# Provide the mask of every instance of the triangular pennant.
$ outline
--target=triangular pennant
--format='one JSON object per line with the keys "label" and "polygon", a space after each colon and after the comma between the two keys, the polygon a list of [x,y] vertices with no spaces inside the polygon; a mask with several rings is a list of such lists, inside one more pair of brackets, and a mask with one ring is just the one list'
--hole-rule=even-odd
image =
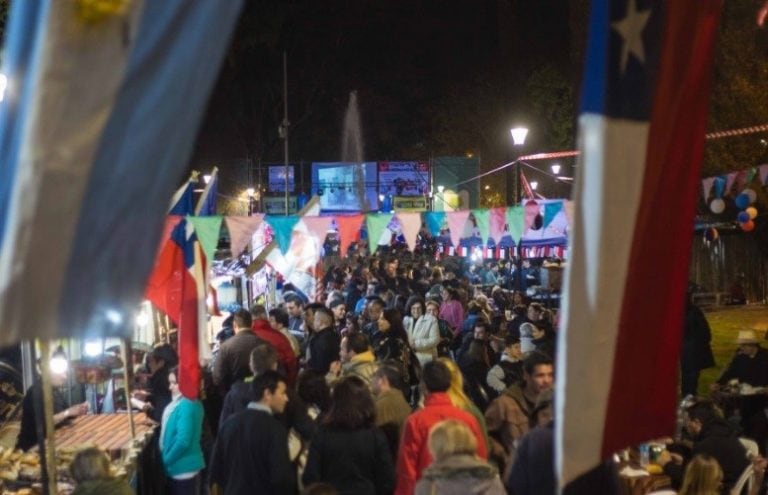
{"label": "triangular pennant", "polygon": [[440,231],[445,220],[446,213],[443,211],[432,211],[430,212],[426,212],[424,215],[425,222],[431,234],[436,237],[440,234]]}
{"label": "triangular pennant", "polygon": [[710,177],[702,180],[703,198],[705,202],[708,200],[711,191],[714,183],[715,179],[714,177]]}
{"label": "triangular pennant", "polygon": [[340,252],[340,257],[345,258],[348,247],[351,243],[358,238],[360,229],[365,215],[359,214],[352,215],[336,216],[335,219],[336,225],[339,232]]}
{"label": "triangular pennant", "polygon": [[396,216],[401,225],[402,232],[408,246],[411,251],[415,250],[417,237],[422,225],[421,214],[418,212],[398,212]]}
{"label": "triangular pennant", "polygon": [[301,218],[301,222],[306,226],[307,231],[318,246],[319,247],[323,245],[329,229],[333,220],[333,216],[306,216]]}
{"label": "triangular pennant", "polygon": [[514,206],[506,208],[506,217],[509,233],[516,246],[519,244],[524,232],[525,225],[524,214],[524,210],[522,206]]}
{"label": "triangular pennant", "polygon": [[257,231],[263,220],[263,214],[257,214],[249,216],[229,216],[225,217],[225,222],[230,235],[230,241],[231,251],[233,258],[237,258],[242,252],[250,241],[254,233]]}
{"label": "triangular pennant", "polygon": [[564,203],[564,208],[568,222],[569,229],[571,229],[573,225],[574,217],[574,204],[572,200],[566,200]]}
{"label": "triangular pennant", "polygon": [[766,184],[766,180],[768,177],[768,164],[763,164],[758,167],[759,174],[761,185],[765,185]]}
{"label": "triangular pennant", "polygon": [[368,233],[369,251],[372,255],[378,248],[378,243],[382,236],[383,232],[393,217],[393,213],[375,213],[375,214],[366,214],[366,225]]}
{"label": "triangular pennant", "polygon": [[746,171],[746,175],[745,178],[746,184],[750,184],[754,178],[757,172],[757,168],[755,167],[751,167]]}
{"label": "triangular pennant", "polygon": [[562,210],[563,206],[563,202],[557,201],[559,202],[546,203],[544,209],[543,228],[546,229],[558,213]]}
{"label": "triangular pennant", "polygon": [[737,176],[737,172],[733,172],[728,174],[727,173],[726,180],[725,193],[726,195],[730,193],[731,191]]}
{"label": "triangular pennant", "polygon": [[487,245],[488,240],[490,233],[490,214],[489,210],[481,209],[472,209],[472,213],[475,219],[475,223],[478,230],[484,247]]}
{"label": "triangular pennant", "polygon": [[496,246],[498,246],[504,234],[506,222],[506,208],[500,207],[490,209],[490,235]]}
{"label": "triangular pennant", "polygon": [[460,211],[448,212],[446,215],[447,222],[449,227],[451,240],[454,247],[458,249],[461,237],[470,212],[469,210],[462,210]]}
{"label": "triangular pennant", "polygon": [[715,198],[722,198],[726,190],[727,177],[723,176],[719,176],[714,178],[714,185],[713,185],[715,193]]}
{"label": "triangular pennant", "polygon": [[191,222],[194,227],[197,236],[209,266],[214,257],[215,251],[219,241],[222,217],[213,215],[215,216],[188,216],[187,220]]}
{"label": "triangular pennant", "polygon": [[294,227],[301,217],[295,216],[273,216],[269,215],[265,217],[266,221],[272,228],[282,254],[285,255],[290,247],[291,238]]}
{"label": "triangular pennant", "polygon": [[740,191],[742,190],[747,182],[746,178],[747,176],[747,170],[737,171],[736,174],[735,184],[737,190]]}

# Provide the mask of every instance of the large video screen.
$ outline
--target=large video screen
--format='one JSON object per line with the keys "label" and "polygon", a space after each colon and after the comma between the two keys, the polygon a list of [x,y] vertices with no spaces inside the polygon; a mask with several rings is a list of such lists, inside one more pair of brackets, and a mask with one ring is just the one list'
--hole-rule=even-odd
{"label": "large video screen", "polygon": [[312,185],[314,194],[320,194],[320,205],[322,211],[373,211],[378,209],[378,195],[376,190],[377,162],[354,163],[336,162],[312,163]]}
{"label": "large video screen", "polygon": [[409,162],[378,162],[378,172],[379,190],[380,194],[398,196],[422,196],[428,194],[429,190],[429,165],[425,162],[407,161]]}

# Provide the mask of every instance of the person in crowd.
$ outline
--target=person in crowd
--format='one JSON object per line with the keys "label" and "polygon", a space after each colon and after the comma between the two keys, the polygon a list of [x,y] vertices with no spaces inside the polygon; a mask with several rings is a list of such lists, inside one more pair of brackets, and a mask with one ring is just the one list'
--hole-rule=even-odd
{"label": "person in crowd", "polygon": [[300,342],[304,337],[303,321],[304,307],[303,302],[300,297],[294,294],[290,294],[285,297],[284,302],[284,310],[288,313],[289,319],[288,329]]}
{"label": "person in crowd", "polygon": [[447,322],[456,336],[461,329],[464,318],[464,310],[457,290],[450,287],[444,287],[441,293],[442,302],[439,316]]}
{"label": "person in crowd", "polygon": [[433,494],[460,495],[470,494],[483,495],[506,495],[506,491],[500,479],[496,468],[477,456],[477,442],[471,430],[462,422],[450,419],[438,423],[430,430],[428,438],[428,447],[434,462],[424,470],[421,478],[416,484],[415,495],[429,495]]}
{"label": "person in crowd", "polygon": [[228,392],[233,383],[250,375],[249,363],[251,351],[263,341],[252,332],[252,318],[249,311],[242,309],[235,313],[233,321],[235,336],[226,341],[221,347],[217,360],[214,365],[213,376],[214,383],[221,388],[224,394]]}
{"label": "person in crowd", "polygon": [[[514,463],[503,477],[508,493],[515,495],[536,495],[556,493],[558,476],[555,471],[554,434],[554,422],[551,390],[541,394],[534,408],[532,429],[522,437],[517,448]],[[565,486],[562,495],[581,495],[585,494],[618,495],[622,492],[615,467],[611,461],[607,461],[584,474]]]}
{"label": "person in crowd", "polygon": [[[16,449],[27,450],[38,444],[37,425],[43,422],[43,412],[38,408],[38,404],[42,404],[42,384],[38,376],[27,391],[22,401],[22,413],[20,429],[16,444]],[[50,379],[52,388],[53,418],[54,425],[59,425],[67,420],[88,413],[88,403],[83,403],[68,407],[66,398],[60,389],[67,383],[69,366],[62,352],[57,351],[52,357],[64,365],[51,367],[50,372]]]}
{"label": "person in crowd", "polygon": [[329,301],[328,307],[333,314],[334,318],[334,328],[336,332],[340,335],[342,330],[346,324],[345,318],[346,314],[346,305],[342,296]]}
{"label": "person in crowd", "polygon": [[697,395],[699,375],[702,370],[716,365],[711,347],[711,331],[707,320],[702,311],[692,301],[692,295],[689,290],[687,295],[681,355],[681,393],[683,397]]}
{"label": "person in crowd", "polygon": [[290,344],[293,352],[297,359],[298,359],[301,354],[301,347],[297,338],[288,330],[289,318],[288,313],[279,308],[275,308],[269,311],[269,322],[271,327],[286,337]]}
{"label": "person in crowd", "polygon": [[506,311],[504,315],[506,323],[506,333],[521,339],[521,325],[527,322],[527,307],[524,305],[513,305],[511,309]]}
{"label": "person in crowd", "polygon": [[484,284],[493,286],[499,284],[499,267],[496,263],[492,263],[489,268],[484,275],[484,281],[483,279]]}
{"label": "person in crowd", "polygon": [[519,336],[521,344],[521,352],[525,355],[535,351],[535,344],[533,343],[534,337],[534,333],[537,327],[533,324],[529,322],[524,322],[519,327]]}
{"label": "person in crowd", "polygon": [[438,357],[446,357],[451,356],[452,350],[451,350],[454,339],[453,331],[445,320],[439,317],[440,305],[439,301],[434,299],[426,300],[426,312],[431,315],[437,320],[440,339],[437,348]]}
{"label": "person in crowd", "polygon": [[395,362],[381,362],[378,366],[371,383],[371,388],[375,399],[376,415],[376,426],[380,428],[385,435],[393,461],[396,460],[400,438],[405,421],[412,411],[407,401],[403,390],[405,386],[401,367]]}
{"label": "person in crowd", "polygon": [[327,381],[332,384],[343,377],[350,376],[356,376],[360,378],[370,387],[372,379],[377,367],[374,354],[371,350],[368,339],[364,334],[358,333],[353,333],[342,338],[340,346],[339,361],[334,361],[330,366],[330,370],[326,376]]}
{"label": "person in crowd", "polygon": [[508,334],[505,338],[505,346],[498,363],[493,366],[488,373],[486,379],[487,385],[498,394],[500,394],[511,385],[522,382],[523,376],[523,356],[519,338]]}
{"label": "person in crowd", "polygon": [[556,336],[551,326],[547,325],[542,326],[532,326],[532,338],[531,342],[534,346],[534,350],[551,357],[554,360],[555,352]]}
{"label": "person in crowd", "polygon": [[[749,463],[745,448],[726,421],[721,416],[712,402],[703,400],[692,405],[686,409],[684,419],[684,426],[689,435],[694,439],[691,456],[702,454],[710,456],[717,460],[723,472],[723,484],[726,490],[730,490],[738,479]],[[682,456],[664,451],[658,461],[663,467],[665,473],[671,478],[673,487],[680,488],[686,463]]]}
{"label": "person in crowd", "polygon": [[251,384],[254,377],[262,374],[267,371],[277,371],[279,359],[276,349],[270,344],[265,342],[258,345],[253,349],[249,358],[249,365],[252,375],[239,380],[234,383],[225,397],[219,421],[220,427],[225,420],[234,414],[246,408],[251,399]]}
{"label": "person in crowd", "polygon": [[426,313],[426,309],[424,301],[420,296],[411,296],[406,304],[406,315],[403,320],[404,327],[408,336],[408,341],[422,367],[428,362],[438,357],[437,349],[440,342],[440,334],[437,320],[433,315]]}
{"label": "person in crowd", "polygon": [[339,492],[331,485],[327,483],[313,483],[305,488],[301,493],[303,495],[338,495]]}
{"label": "person in crowd", "polygon": [[191,400],[182,396],[178,383],[178,368],[174,367],[171,371],[168,378],[172,401],[165,409],[163,414],[159,439],[159,447],[164,468],[168,479],[170,495],[194,495],[199,493],[200,484],[199,473],[205,466],[201,444],[203,418],[204,414],[202,405],[199,400]]}
{"label": "person in crowd", "polygon": [[479,424],[473,416],[453,405],[447,393],[451,385],[451,372],[441,361],[433,361],[426,364],[423,370],[423,386],[426,393],[424,408],[411,414],[405,423],[397,460],[397,483],[395,495],[409,495],[413,493],[416,483],[421,477],[422,473],[433,461],[427,445],[429,431],[437,423],[446,419],[455,419],[464,423],[469,427],[477,441],[477,453],[482,459],[487,459],[487,447]]}
{"label": "person in crowd", "polygon": [[353,276],[348,280],[347,286],[345,304],[347,309],[356,311],[358,302],[363,299],[363,297],[366,286],[365,280],[361,277],[357,276]]}
{"label": "person in crowd", "polygon": [[294,469],[289,458],[287,431],[281,422],[274,418],[274,414],[282,413],[288,401],[286,381],[276,371],[266,371],[252,381],[252,400],[246,409],[235,414],[223,424],[216,440],[211,458],[210,475],[210,483],[213,491],[220,490],[225,495],[243,495],[257,493],[280,495],[296,493],[297,488]]}
{"label": "person in crowd", "polygon": [[149,373],[144,388],[135,390],[131,401],[132,405],[146,412],[150,418],[159,423],[161,421],[164,409],[171,400],[171,396],[168,386],[168,377],[171,368],[178,364],[178,355],[170,344],[162,344],[153,348],[152,352],[147,355],[146,362]]}
{"label": "person in crowd", "polygon": [[299,397],[307,406],[310,418],[315,421],[323,416],[328,411],[331,401],[331,391],[324,374],[311,370],[306,370],[300,374],[297,386],[297,393]]}
{"label": "person in crowd", "polygon": [[410,350],[408,346],[408,336],[404,328],[400,312],[395,309],[388,308],[381,312],[377,325],[378,329],[371,338],[371,344],[377,360],[381,361],[390,360],[394,360],[404,364],[408,357]]}
{"label": "person in crowd", "polygon": [[375,405],[367,384],[357,376],[348,376],[338,381],[334,387],[331,407],[321,422],[321,426],[311,442],[303,479],[305,486],[318,481],[331,484],[341,495],[379,495],[390,494],[394,487],[395,475],[388,445],[384,433],[375,426]]}
{"label": "person in crowd", "polygon": [[298,372],[298,361],[292,345],[289,339],[282,333],[273,327],[271,321],[264,306],[260,305],[254,305],[251,309],[251,313],[253,321],[252,326],[253,332],[259,339],[272,345],[277,352],[280,364],[290,387],[294,385]]}
{"label": "person in crowd", "polygon": [[105,452],[95,447],[90,447],[79,451],[75,456],[69,466],[70,473],[76,485],[72,495],[101,495],[105,494],[116,495],[133,495],[133,491],[125,479],[113,477],[110,472],[110,462]]}
{"label": "person in crowd", "polygon": [[514,384],[507,388],[495,399],[491,402],[485,413],[486,420],[491,440],[493,457],[497,460],[502,471],[506,474],[515,456],[516,444],[528,431],[532,414],[538,398],[541,393],[552,389],[554,380],[554,369],[552,359],[545,355],[535,352],[525,358],[523,366],[524,376],[523,385]]}
{"label": "person in crowd", "polygon": [[322,306],[315,309],[314,313],[314,321],[312,327],[312,333],[309,337],[307,343],[307,357],[306,368],[326,373],[328,373],[331,363],[336,360],[339,355],[340,349],[340,340],[338,335],[333,328],[333,315],[330,310]]}
{"label": "person in crowd", "polygon": [[460,341],[463,342],[463,340],[466,336],[471,334],[477,321],[482,318],[482,313],[480,305],[476,301],[472,300],[467,305],[466,317],[461,326]]}
{"label": "person in crowd", "polygon": [[465,378],[465,387],[470,397],[480,409],[485,409],[493,392],[486,383],[487,374],[496,361],[496,354],[490,343],[491,333],[489,324],[484,320],[478,320],[475,324],[473,333],[468,335],[457,355],[457,362]]}
{"label": "person in crowd", "polygon": [[[710,386],[714,392],[734,379],[741,384],[747,384],[754,387],[763,387],[768,386],[768,351],[760,346],[755,330],[741,330],[737,337],[738,351],[716,382]],[[768,398],[763,394],[754,394],[754,395],[742,397],[740,401],[741,424],[746,436],[755,440],[761,448],[761,453],[765,453],[765,446],[768,439],[768,419],[763,411],[768,405]]]}
{"label": "person in crowd", "polygon": [[451,374],[451,385],[447,392],[452,404],[460,409],[469,413],[474,417],[480,426],[486,445],[490,448],[491,445],[485,418],[483,413],[465,392],[464,379],[461,371],[456,363],[448,358],[440,358],[439,361],[443,363],[449,370]]}
{"label": "person in crowd", "polygon": [[363,331],[369,339],[372,339],[373,335],[377,333],[379,329],[378,326],[378,322],[382,315],[386,305],[382,299],[378,297],[374,297],[369,299],[366,310],[368,321],[363,327]]}
{"label": "person in crowd", "polygon": [[715,458],[707,455],[696,455],[691,461],[686,468],[679,495],[720,495],[723,476],[723,472],[719,464]]}

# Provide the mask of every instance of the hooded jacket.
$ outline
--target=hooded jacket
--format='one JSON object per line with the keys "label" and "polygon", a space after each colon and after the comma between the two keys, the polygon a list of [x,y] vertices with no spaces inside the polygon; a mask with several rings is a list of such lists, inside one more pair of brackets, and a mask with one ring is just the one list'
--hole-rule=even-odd
{"label": "hooded jacket", "polygon": [[415,495],[430,495],[434,494],[447,495],[505,495],[506,491],[499,477],[497,470],[491,465],[475,456],[463,454],[457,454],[435,462],[424,471],[421,479],[416,483]]}

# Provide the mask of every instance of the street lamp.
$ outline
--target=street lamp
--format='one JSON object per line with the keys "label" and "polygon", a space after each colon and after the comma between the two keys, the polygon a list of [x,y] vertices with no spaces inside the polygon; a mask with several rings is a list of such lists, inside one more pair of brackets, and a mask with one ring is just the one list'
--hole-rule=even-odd
{"label": "street lamp", "polygon": [[524,145],[529,129],[524,127],[515,127],[510,130],[512,137],[514,146],[520,146]]}
{"label": "street lamp", "polygon": [[438,185],[437,188],[439,193],[443,193],[445,188],[443,185]]}
{"label": "street lamp", "polygon": [[536,181],[531,181],[530,183],[531,189],[535,191],[538,187],[538,182]]}
{"label": "street lamp", "polygon": [[249,187],[246,189],[246,193],[248,197],[248,214],[249,216],[253,214],[253,205],[254,201],[255,189],[254,187]]}
{"label": "street lamp", "polygon": [[[519,204],[521,199],[521,182],[520,177],[521,171],[519,162],[516,158],[515,162],[513,175],[514,181],[514,185],[512,188],[509,179],[509,174],[507,174],[507,197],[509,202],[510,192],[514,190],[514,196],[513,200],[514,204]],[[510,130],[514,146],[519,147],[523,146],[529,131],[529,128],[518,126]]]}
{"label": "street lamp", "polygon": [[561,169],[561,165],[557,163],[551,165],[551,170],[554,175],[558,175],[559,174]]}

